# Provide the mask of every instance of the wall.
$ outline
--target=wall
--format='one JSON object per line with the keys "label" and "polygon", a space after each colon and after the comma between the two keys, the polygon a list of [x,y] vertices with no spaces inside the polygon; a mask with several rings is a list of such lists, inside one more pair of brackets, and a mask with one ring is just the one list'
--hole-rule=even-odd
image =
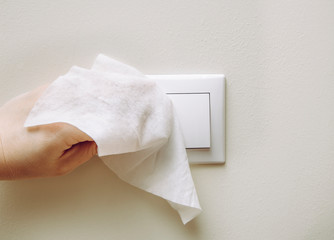
{"label": "wall", "polygon": [[97,159],[92,160],[69,175],[55,178],[0,183],[0,239],[175,239],[223,239],[227,240],[252,239],[334,239],[334,13],[334,2],[329,0],[237,1],[222,0],[202,1],[179,0],[157,1],[104,0],[44,1],[40,0],[24,1],[11,1],[1,0],[0,5],[0,103],[67,72],[72,65],[89,67],[98,53],[103,53],[137,67],[146,74],[204,73],[223,73],[227,76],[226,164],[221,166],[192,166],[192,171],[204,212],[195,220],[184,227],[176,214],[164,201],[123,183]]}

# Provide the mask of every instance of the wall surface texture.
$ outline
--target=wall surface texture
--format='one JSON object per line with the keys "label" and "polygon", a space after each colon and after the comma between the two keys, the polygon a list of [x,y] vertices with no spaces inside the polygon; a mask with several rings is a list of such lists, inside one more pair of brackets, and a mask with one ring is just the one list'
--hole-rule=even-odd
{"label": "wall surface texture", "polygon": [[21,93],[52,80],[67,72],[72,65],[89,67],[99,52],[135,66],[145,74],[211,73],[224,73],[227,79],[226,106],[226,164],[215,166],[192,166],[191,168],[204,212],[195,220],[184,227],[177,214],[164,200],[152,196],[122,182],[97,159],[93,159],[70,174],[62,177],[0,183],[0,239],[38,240],[81,239],[140,239],[245,240],[254,239],[289,240],[334,239],[334,1],[328,0],[237,1],[227,0],[147,0],[137,1],[123,0],[23,1],[0,0],[0,104]]}

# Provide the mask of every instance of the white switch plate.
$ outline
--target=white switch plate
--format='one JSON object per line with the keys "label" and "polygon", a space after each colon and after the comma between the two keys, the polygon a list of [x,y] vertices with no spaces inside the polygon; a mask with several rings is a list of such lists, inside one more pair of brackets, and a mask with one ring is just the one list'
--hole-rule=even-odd
{"label": "white switch plate", "polygon": [[[184,135],[185,141],[187,145],[187,152],[190,163],[206,164],[225,163],[225,77],[221,74],[201,74],[199,75],[148,75],[149,78],[156,81],[159,86],[170,96],[173,101],[181,123],[181,130]],[[205,108],[207,95],[209,102],[209,108]],[[200,126],[200,131],[196,133],[191,131]],[[187,125],[186,128],[182,127],[182,122]],[[194,137],[204,139],[191,140]],[[195,117],[200,119],[193,119]],[[192,124],[186,124],[187,122]],[[192,147],[197,145],[197,147]]]}

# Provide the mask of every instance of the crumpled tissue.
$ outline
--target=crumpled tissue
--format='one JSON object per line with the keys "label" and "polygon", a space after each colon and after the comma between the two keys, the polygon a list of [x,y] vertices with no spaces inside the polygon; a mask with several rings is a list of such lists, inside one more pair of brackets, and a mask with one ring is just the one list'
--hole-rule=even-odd
{"label": "crumpled tissue", "polygon": [[126,182],[143,190],[166,199],[171,206],[178,212],[184,224],[196,217],[201,211],[196,191],[191,174],[182,136],[172,102],[164,92],[154,82],[132,67],[100,54],[95,61],[91,69],[80,68],[76,66],[72,67],[68,73],[55,80],[46,90],[36,103],[26,120],[25,127],[61,122],[71,124],[87,134],[95,141],[98,147],[98,155],[107,166],[119,177]]}

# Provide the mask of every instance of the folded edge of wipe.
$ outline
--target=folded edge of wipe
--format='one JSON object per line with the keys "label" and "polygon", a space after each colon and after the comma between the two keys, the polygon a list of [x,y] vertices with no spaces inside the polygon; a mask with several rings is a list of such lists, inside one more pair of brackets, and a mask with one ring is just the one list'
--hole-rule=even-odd
{"label": "folded edge of wipe", "polygon": [[162,92],[155,82],[151,80],[134,68],[100,54],[95,61],[93,67],[89,69],[74,67],[65,75],[61,76],[52,83],[36,103],[25,122],[25,127],[33,126],[58,122],[66,122],[76,127],[90,136],[97,143],[99,156],[106,165],[119,177],[126,182],[143,190],[166,199],[171,206],[178,212],[184,224],[196,217],[201,211],[196,191],[191,174],[184,144],[177,119],[171,101],[166,94]]}

